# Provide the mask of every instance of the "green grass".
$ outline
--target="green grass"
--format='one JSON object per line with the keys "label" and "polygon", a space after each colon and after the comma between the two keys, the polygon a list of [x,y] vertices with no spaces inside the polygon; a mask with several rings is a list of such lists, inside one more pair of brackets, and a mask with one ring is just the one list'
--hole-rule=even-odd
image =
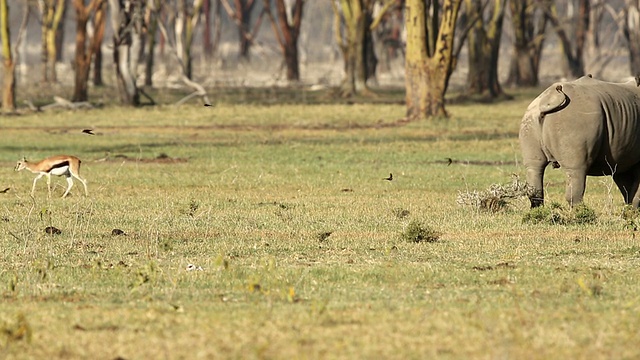
{"label": "green grass", "polygon": [[[595,222],[579,225],[532,224],[521,221],[529,209],[527,199],[512,199],[507,210],[494,213],[456,204],[459,191],[483,190],[496,183],[510,183],[513,175],[524,177],[517,137],[519,122],[531,94],[519,94],[514,101],[491,105],[451,104],[451,120],[401,124],[403,105],[371,104],[246,105],[223,102],[210,109],[195,105],[133,109],[107,106],[99,110],[43,113],[0,118],[0,188],[12,188],[0,197],[0,357],[7,358],[429,358],[638,358],[640,337],[640,245],[632,225],[634,220],[609,178],[589,178],[585,202],[597,215]],[[11,170],[21,155],[34,160],[58,153],[77,154],[83,161],[81,174],[88,179],[90,197],[82,197],[78,181],[68,199],[60,199],[65,182],[55,178],[54,197],[48,200],[45,181],[39,183],[34,200],[28,196],[33,176]],[[442,234],[436,242],[407,242],[402,234],[412,221]],[[545,180],[549,201],[564,203],[563,171],[549,169]],[[45,235],[47,225],[61,229],[61,235]],[[95,128],[96,136],[82,135],[81,128]],[[203,267],[203,271],[185,271],[188,263]],[[111,236],[113,228],[123,229],[127,236]],[[394,181],[382,180],[393,172]],[[445,158],[457,160],[448,167]]]}

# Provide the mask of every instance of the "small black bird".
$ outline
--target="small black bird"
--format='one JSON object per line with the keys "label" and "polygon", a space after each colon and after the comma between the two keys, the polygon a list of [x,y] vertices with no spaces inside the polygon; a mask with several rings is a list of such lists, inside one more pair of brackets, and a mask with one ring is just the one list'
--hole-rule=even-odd
{"label": "small black bird", "polygon": [[45,233],[52,235],[58,235],[62,233],[62,231],[61,230],[57,228],[52,226],[49,226],[44,229]]}
{"label": "small black bird", "polygon": [[111,233],[112,236],[126,236],[126,234],[123,230],[116,228],[114,228]]}
{"label": "small black bird", "polygon": [[453,161],[452,158],[446,158],[447,160],[447,166],[451,165]]}
{"label": "small black bird", "polygon": [[332,231],[328,231],[326,232],[322,232],[317,235],[318,240],[321,242],[325,241],[328,237],[329,238],[332,233]]}
{"label": "small black bird", "polygon": [[390,177],[384,178],[384,180],[391,181],[393,180],[393,176],[391,172],[389,176]]}
{"label": "small black bird", "polygon": [[203,105],[206,107],[211,107],[214,105],[206,103]]}
{"label": "small black bird", "polygon": [[3,189],[5,190],[0,191],[0,193],[6,193],[10,190],[9,186],[8,188]]}
{"label": "small black bird", "polygon": [[85,129],[81,131],[84,133],[90,135],[95,135],[95,132],[94,134],[92,129]]}

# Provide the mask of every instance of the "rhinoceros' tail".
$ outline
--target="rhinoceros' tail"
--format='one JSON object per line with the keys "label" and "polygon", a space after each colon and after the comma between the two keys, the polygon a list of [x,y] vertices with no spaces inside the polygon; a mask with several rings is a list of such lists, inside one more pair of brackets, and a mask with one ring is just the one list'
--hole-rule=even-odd
{"label": "rhinoceros' tail", "polygon": [[570,98],[563,90],[563,84],[558,84],[555,88],[555,92],[547,90],[542,94],[540,99],[539,108],[541,115],[544,115],[556,112],[561,110],[568,106],[570,102]]}

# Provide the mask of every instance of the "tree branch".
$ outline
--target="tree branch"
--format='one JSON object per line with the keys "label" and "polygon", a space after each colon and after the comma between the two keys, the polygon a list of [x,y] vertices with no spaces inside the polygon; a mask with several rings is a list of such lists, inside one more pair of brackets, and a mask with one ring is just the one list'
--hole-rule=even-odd
{"label": "tree branch", "polygon": [[158,27],[165,38],[171,50],[171,52],[178,63],[179,63],[181,71],[181,80],[188,86],[196,90],[189,95],[182,99],[177,102],[176,105],[180,105],[184,103],[190,99],[196,96],[201,96],[206,104],[210,103],[206,91],[203,86],[191,80],[186,76],[185,71],[185,67],[183,62],[178,55],[177,49],[168,36],[166,29],[162,21],[158,20]]}
{"label": "tree branch", "polygon": [[375,30],[379,25],[381,23],[382,19],[387,12],[396,2],[396,0],[388,0],[383,6],[380,10],[380,12],[378,15],[372,22],[369,29],[371,31]]}

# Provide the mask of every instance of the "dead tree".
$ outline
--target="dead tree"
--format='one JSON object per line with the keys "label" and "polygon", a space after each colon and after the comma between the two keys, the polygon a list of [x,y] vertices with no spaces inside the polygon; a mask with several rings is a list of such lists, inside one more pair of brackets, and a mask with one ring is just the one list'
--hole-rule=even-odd
{"label": "dead tree", "polygon": [[633,75],[640,74],[640,1],[636,0],[627,0],[624,12],[624,35],[628,43],[630,72]]}
{"label": "dead tree", "polygon": [[[466,91],[468,95],[480,95],[491,99],[500,97],[505,95],[499,82],[498,75],[498,62],[503,21],[506,4],[506,0],[492,0],[493,6],[485,10],[480,2],[473,0],[465,0],[467,17],[467,21],[473,22],[470,27],[467,41],[469,52],[469,70],[467,78],[467,89]],[[490,13],[489,19],[485,21],[484,16],[484,12]]]}
{"label": "dead tree", "polygon": [[185,97],[177,102],[176,105],[180,105],[184,103],[190,99],[197,96],[201,96],[205,104],[210,104],[206,91],[203,86],[192,80],[186,75],[186,67],[181,58],[179,54],[179,49],[171,40],[165,26],[162,21],[158,21],[158,28],[170,49],[171,53],[179,64],[180,72],[180,77],[183,82],[189,87],[194,89],[194,92]]}
{"label": "dead tree", "polygon": [[270,10],[271,6],[271,0],[264,0],[264,7],[270,20],[275,35],[282,51],[287,72],[287,81],[299,81],[300,77],[298,47],[298,41],[302,19],[304,0],[294,0],[290,1],[280,0],[275,0],[277,19],[273,15]]}
{"label": "dead tree", "polygon": [[88,35],[94,40],[91,42],[93,49],[93,86],[100,86],[104,85],[102,74],[102,62],[103,58],[102,53],[102,42],[103,42],[106,24],[106,14],[107,2],[103,1],[100,7],[96,9],[96,12],[93,21],[92,32]]}
{"label": "dead tree", "polygon": [[[576,78],[583,76],[585,72],[584,52],[586,40],[587,31],[589,27],[590,5],[590,0],[578,0],[578,10],[575,15],[565,20],[560,20],[555,4],[545,8],[547,17],[553,26],[556,33],[560,41],[562,52],[564,54],[565,64],[567,66],[566,75]],[[572,39],[569,34],[575,35]],[[569,0],[568,5],[573,5]],[[567,27],[572,24],[572,28]],[[575,47],[571,46],[575,43]]]}
{"label": "dead tree", "polygon": [[374,22],[372,17],[374,4],[373,0],[341,0],[331,2],[334,15],[334,33],[344,61],[344,71],[345,75],[340,87],[341,96],[347,97],[357,94],[372,94],[366,81],[375,74],[375,68],[377,64],[377,59],[373,50],[371,28]]}
{"label": "dead tree", "polygon": [[111,15],[111,21],[113,30],[114,58],[118,88],[122,103],[136,106],[140,104],[140,92],[136,83],[137,77],[137,66],[139,59],[142,43],[141,39],[144,25],[143,18],[145,4],[143,0],[109,0]]}
{"label": "dead tree", "polygon": [[261,24],[264,11],[261,12],[252,29],[251,28],[251,17],[256,1],[254,0],[234,0],[234,7],[233,9],[227,0],[221,0],[224,8],[228,15],[234,22],[238,28],[239,42],[239,58],[244,61],[249,61],[250,47],[253,43]]}
{"label": "dead tree", "polygon": [[509,0],[509,5],[511,16],[514,38],[513,43],[513,47],[507,83],[513,86],[525,87],[537,86],[539,81],[539,69],[547,23],[547,17],[544,10],[546,3],[533,0]]}
{"label": "dead tree", "polygon": [[75,86],[72,101],[77,102],[88,101],[88,82],[92,58],[97,44],[98,39],[96,36],[98,32],[93,31],[93,36],[90,36],[87,44],[87,24],[91,18],[102,18],[104,9],[103,5],[106,0],[91,0],[89,5],[85,5],[85,0],[72,0],[76,11],[76,21],[77,25],[76,32],[75,74]]}

